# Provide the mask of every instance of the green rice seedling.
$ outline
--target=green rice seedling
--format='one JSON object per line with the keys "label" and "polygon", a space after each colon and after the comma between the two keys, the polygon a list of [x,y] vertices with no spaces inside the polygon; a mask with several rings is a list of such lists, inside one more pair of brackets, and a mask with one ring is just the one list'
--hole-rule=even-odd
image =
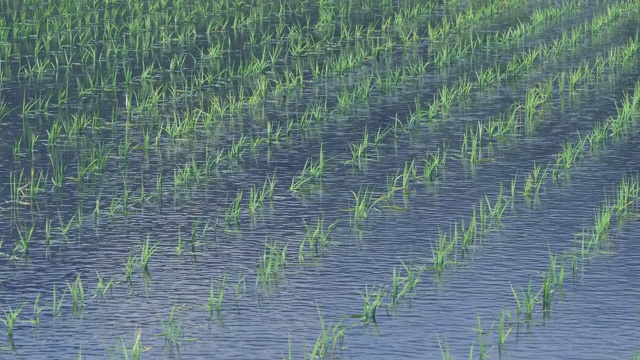
{"label": "green rice seedling", "polygon": [[564,275],[565,269],[564,262],[564,258],[559,266],[557,263],[557,255],[553,255],[549,249],[549,262],[548,275],[551,280],[552,287],[561,289],[563,285]]}
{"label": "green rice seedling", "polygon": [[257,273],[256,286],[260,283],[264,286],[278,281],[281,273],[284,273],[286,261],[286,252],[288,244],[281,248],[277,242],[270,243],[266,240],[262,257],[259,259]]}
{"label": "green rice seedling", "polygon": [[15,256],[18,252],[22,256],[28,256],[31,241],[33,233],[35,228],[35,224],[28,229],[21,230],[19,226],[17,228],[19,238],[16,242],[13,249],[13,253]]}
{"label": "green rice seedling", "polygon": [[181,304],[180,306],[174,305],[171,310],[169,317],[167,321],[161,321],[162,333],[159,335],[164,337],[165,341],[165,345],[169,347],[170,353],[174,353],[174,349],[179,352],[179,348],[181,344],[180,340],[181,340],[183,333],[183,325],[181,320],[177,319],[177,313],[186,306]]}
{"label": "green rice seedling", "polygon": [[465,226],[464,218],[461,222],[461,232],[460,230],[461,236],[461,246],[462,256],[464,256],[464,253],[467,252],[469,245],[473,244],[475,241],[477,233],[477,225],[476,218],[474,213],[471,218],[468,226]]}
{"label": "green rice seedling", "polygon": [[352,223],[356,229],[358,229],[362,221],[368,217],[370,211],[374,205],[371,200],[372,200],[372,192],[368,189],[364,190],[360,189],[357,194],[354,191],[350,192],[353,194],[355,203],[352,209],[351,219]]}
{"label": "green rice seedling", "polygon": [[[448,342],[445,338],[444,346],[438,336],[437,339],[441,355],[441,359],[444,360],[453,360],[454,358],[450,352]],[[472,357],[469,358],[472,359]]]}
{"label": "green rice seedling", "polygon": [[500,224],[502,219],[502,215],[508,206],[510,200],[505,198],[502,194],[502,186],[500,193],[497,197],[495,203],[493,206],[487,195],[485,195],[485,201],[486,201],[489,218],[492,225]]}
{"label": "green rice seedling", "polygon": [[98,223],[100,215],[101,210],[100,209],[101,205],[100,198],[100,194],[95,200],[94,210],[93,210],[92,214],[94,217],[96,221],[96,225]]}
{"label": "green rice seedling", "polygon": [[131,278],[134,268],[137,264],[137,257],[133,255],[131,255],[127,258],[127,262],[125,264],[125,280],[129,282],[131,281]]}
{"label": "green rice seedling", "polygon": [[359,143],[350,143],[349,146],[351,151],[351,155],[352,155],[351,159],[344,163],[349,164],[356,168],[361,169],[364,165],[366,163],[367,157],[366,151],[369,146],[369,137],[368,130],[365,128],[363,141]]}
{"label": "green rice seedling", "polygon": [[107,292],[110,291],[113,285],[113,278],[110,278],[109,281],[104,282],[104,275],[100,275],[97,271],[96,274],[98,278],[98,282],[92,298],[96,298],[99,294],[101,298],[104,298]]}
{"label": "green rice seedling", "polygon": [[276,182],[277,183],[276,175],[275,170],[274,172],[271,176],[267,176],[263,185],[262,192],[265,193],[264,197],[261,193],[260,197],[264,198],[268,197],[270,201],[274,199],[273,198]]}
{"label": "green rice seedling", "polygon": [[458,238],[457,236],[453,236],[451,233],[447,234],[446,232],[440,231],[439,240],[431,246],[432,254],[432,267],[428,268],[439,274],[445,270],[446,266],[455,262],[455,248],[457,244]]}
{"label": "green rice seedling", "polygon": [[442,158],[440,152],[439,148],[436,153],[426,153],[424,161],[425,163],[423,173],[423,180],[425,183],[432,182],[438,175],[440,169],[444,168],[446,160],[446,148],[443,152]]}
{"label": "green rice seedling", "polygon": [[417,98],[415,101],[415,110],[410,112],[409,116],[407,120],[406,127],[411,128],[416,126],[420,124],[428,118],[428,114],[422,107]]}
{"label": "green rice seedling", "polygon": [[591,133],[587,138],[589,145],[589,151],[592,153],[599,151],[604,143],[608,140],[609,136],[608,131],[609,133],[609,121],[604,123],[598,123],[593,129]]}
{"label": "green rice seedling", "polygon": [[58,294],[56,290],[56,286],[55,283],[53,287],[52,298],[52,304],[51,306],[52,316],[56,317],[61,315],[61,309],[66,291],[62,293],[60,297],[58,299]]}
{"label": "green rice seedling", "polygon": [[410,188],[409,184],[411,180],[416,178],[417,173],[417,169],[415,163],[415,159],[413,159],[411,163],[405,162],[404,170],[401,176],[401,190],[403,191],[403,195],[409,193]]}
{"label": "green rice seedling", "polygon": [[511,322],[511,313],[504,309],[501,312],[498,322],[497,336],[498,348],[500,352],[503,348],[509,335],[513,328],[512,326],[509,326],[508,329],[505,329],[507,321]]}
{"label": "green rice seedling", "polygon": [[58,189],[61,188],[64,182],[64,173],[67,167],[66,165],[63,165],[63,161],[60,159],[54,161],[54,156],[50,155],[50,159],[52,170],[51,180],[53,184],[54,188]]}
{"label": "green rice seedling", "polygon": [[534,121],[536,120],[536,116],[539,111],[539,107],[544,103],[544,98],[542,93],[539,87],[535,87],[527,90],[525,102],[524,106],[525,120],[525,124],[528,130],[534,130]]}
{"label": "green rice seedling", "polygon": [[632,178],[625,175],[620,181],[615,194],[616,201],[615,208],[616,215],[619,222],[630,216],[633,212],[630,210],[639,198],[640,192],[640,184],[636,178]]}
{"label": "green rice seedling", "polygon": [[534,165],[534,167],[531,173],[526,176],[531,176],[531,180],[535,194],[538,194],[543,183],[548,175],[548,168],[546,168],[543,172],[541,165]]}
{"label": "green rice seedling", "polygon": [[420,271],[407,265],[403,262],[402,264],[407,276],[401,276],[401,273],[397,273],[395,265],[393,269],[391,290],[388,294],[391,298],[391,306],[397,305],[399,299],[404,297],[410,294],[414,291],[416,286],[420,281]]}
{"label": "green rice seedling", "polygon": [[241,137],[236,140],[233,141],[230,148],[228,149],[227,154],[227,158],[231,161],[240,161],[245,150],[244,145],[246,141],[246,136],[242,135]]}
{"label": "green rice seedling", "polygon": [[10,306],[8,311],[3,310],[4,318],[0,318],[0,321],[4,324],[6,328],[5,332],[6,332],[7,337],[12,338],[13,334],[14,328],[15,323],[19,315],[22,310],[24,304],[22,304],[14,310]]}
{"label": "green rice seedling", "polygon": [[607,203],[599,208],[596,212],[594,224],[593,235],[592,235],[594,244],[597,248],[601,241],[609,240],[609,236],[611,225],[611,220],[614,214],[615,208],[611,206]]}
{"label": "green rice seedling", "polygon": [[374,138],[374,145],[377,146],[381,145],[382,141],[391,130],[391,128],[386,128],[384,131],[381,126],[379,128]]}
{"label": "green rice seedling", "polygon": [[141,334],[141,330],[136,328],[136,334],[133,343],[130,348],[125,344],[124,339],[120,339],[122,347],[122,353],[125,360],[142,360],[142,353],[150,350],[150,347],[143,347],[142,343]]}
{"label": "green rice seedling", "polygon": [[335,355],[335,351],[341,349],[343,344],[345,329],[344,325],[342,323],[342,318],[336,325],[330,324],[326,327],[319,308],[318,311],[321,327],[320,335],[318,337],[310,355],[310,359],[323,359],[329,356],[334,359]]}
{"label": "green rice seedling", "polygon": [[367,285],[365,288],[365,292],[363,295],[364,304],[362,314],[358,317],[366,324],[371,323],[376,323],[376,314],[378,309],[382,304],[383,292],[379,289],[374,293],[374,288],[369,289]]}
{"label": "green rice seedling", "polygon": [[85,297],[83,285],[79,273],[73,283],[67,283],[67,287],[72,298],[73,311],[76,312],[85,306],[84,301],[84,297]]}
{"label": "green rice seedling", "polygon": [[306,161],[302,171],[299,177],[293,177],[289,188],[292,193],[312,190],[313,188],[321,185],[321,180],[327,160],[324,157],[323,148],[321,144],[319,159],[315,162],[310,158]]}
{"label": "green rice seedling", "polygon": [[562,174],[567,174],[571,167],[575,165],[584,149],[588,138],[585,137],[580,139],[577,143],[570,142],[562,143],[562,151],[556,155],[556,162],[555,167],[552,174],[554,179],[557,179],[562,170]]}
{"label": "green rice seedling", "polygon": [[40,306],[39,302],[40,302],[41,295],[39,292],[36,296],[33,307],[34,318],[30,321],[33,325],[38,326],[40,325],[40,316],[42,312],[45,308],[44,306]]}
{"label": "green rice seedling", "polygon": [[468,126],[463,137],[463,142],[461,146],[461,154],[463,158],[467,160],[473,165],[488,160],[482,158],[483,148],[483,141],[484,133],[486,129],[481,123],[478,123],[475,132],[472,126]]}
{"label": "green rice seedling", "polygon": [[[303,220],[305,231],[305,235],[299,247],[299,262],[303,264],[306,255],[318,256],[320,249],[326,248],[329,244],[329,236],[339,221],[339,219],[336,220],[326,228],[324,225],[324,216],[321,216],[318,220],[315,227],[310,227],[304,219]],[[305,253],[305,247],[307,250]]]}
{"label": "green rice seedling", "polygon": [[258,148],[264,141],[265,143],[265,139],[258,137],[252,137],[250,140],[250,152],[252,155],[256,155]]}
{"label": "green rice seedling", "polygon": [[58,211],[60,225],[59,228],[58,228],[62,236],[66,237],[71,227],[74,223],[74,221],[77,215],[77,213],[72,217],[66,225],[63,223],[60,212]]}
{"label": "green rice seedling", "polygon": [[517,310],[517,315],[519,319],[521,315],[524,315],[526,321],[532,321],[533,310],[534,306],[538,299],[538,297],[542,290],[535,294],[533,294],[532,289],[533,284],[530,278],[529,284],[526,291],[520,290],[518,294],[511,284],[512,293],[516,302]]}
{"label": "green rice seedling", "polygon": [[209,312],[211,316],[214,311],[220,316],[221,310],[222,302],[224,298],[224,295],[227,282],[227,277],[223,276],[219,283],[217,291],[214,287],[214,280],[211,281],[209,298],[207,303],[206,308]]}
{"label": "green rice seedling", "polygon": [[266,180],[263,186],[261,191],[254,185],[251,186],[249,196],[249,202],[248,206],[249,214],[253,216],[257,213],[258,209],[262,207],[264,203],[265,198],[267,195],[267,183]]}
{"label": "green rice seedling", "polygon": [[577,68],[569,71],[568,78],[568,88],[570,92],[571,93],[575,93],[577,90],[577,85],[585,76],[582,66]]}
{"label": "green rice seedling", "polygon": [[141,250],[139,263],[142,270],[144,271],[148,271],[148,264],[152,255],[156,252],[157,244],[154,245],[150,247],[149,242],[150,236],[148,233],[147,236],[145,243],[142,245]]}
{"label": "green rice seedling", "polygon": [[[191,235],[190,239],[191,249],[191,254],[196,254],[196,251],[195,246],[196,248],[197,233],[198,227],[200,220],[198,217],[192,224],[191,229]],[[203,236],[205,231],[207,227],[206,225],[203,231]]]}
{"label": "green rice seedling", "polygon": [[224,223],[228,225],[232,224],[236,226],[240,224],[241,206],[242,198],[243,194],[242,190],[238,190],[234,199],[229,206],[225,214]]}
{"label": "green rice seedling", "polygon": [[268,144],[275,143],[277,144],[284,135],[282,126],[279,125],[278,127],[274,129],[274,124],[273,126],[272,122],[268,121],[266,125],[267,125],[266,132],[266,136],[264,139]]}

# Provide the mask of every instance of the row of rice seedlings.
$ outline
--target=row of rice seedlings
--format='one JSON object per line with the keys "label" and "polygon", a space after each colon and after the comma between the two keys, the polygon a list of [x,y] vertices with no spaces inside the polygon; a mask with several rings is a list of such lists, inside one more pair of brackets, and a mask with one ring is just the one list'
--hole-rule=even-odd
{"label": "row of rice seedlings", "polygon": [[[558,82],[559,89],[563,89],[563,77],[563,72],[527,91],[527,98],[524,105],[514,105],[509,116],[504,113],[490,120],[487,125],[477,124],[477,131],[471,126],[467,126],[460,151],[463,157],[473,165],[483,161],[483,139],[486,132],[488,141],[496,138],[499,139],[510,134],[515,134],[520,122],[517,112],[522,107],[525,114],[525,130],[528,132],[534,129],[537,108],[547,102],[551,95],[554,82]],[[601,69],[608,65],[612,67],[619,63],[620,58],[617,54],[623,53],[631,55],[640,44],[637,37],[630,40],[627,44],[613,48],[608,59],[598,57],[593,67],[586,64],[578,69],[585,69],[582,76],[587,77],[597,77],[602,75]],[[578,143],[563,143],[563,153],[556,158],[557,162],[553,172],[553,177],[558,178],[561,169],[570,167],[572,163],[576,161],[580,153],[579,149],[585,144]],[[541,184],[535,173],[526,177],[524,195],[538,192]],[[631,59],[626,57],[622,63],[626,63]],[[545,170],[543,176],[547,175]],[[579,142],[587,141],[583,139]]]}
{"label": "row of rice seedlings", "polygon": [[[555,7],[550,7],[542,9],[536,9],[530,18],[530,23],[521,22],[515,27],[507,29],[506,31],[486,34],[481,31],[471,33],[471,37],[463,33],[466,39],[459,39],[453,44],[437,50],[439,51],[435,56],[434,62],[439,65],[449,64],[454,57],[461,57],[465,55],[470,55],[473,57],[476,48],[483,47],[493,48],[495,47],[504,49],[512,45],[520,43],[524,37],[530,35],[542,26],[546,25],[550,20],[567,15],[575,15],[576,10],[582,10],[583,1],[572,1],[574,2],[565,3]],[[618,15],[626,13],[636,5],[636,1],[628,1],[626,2],[621,2],[610,8]],[[617,19],[605,14],[599,17],[596,17],[592,23],[597,26],[603,25]],[[576,32],[572,37],[579,36]]]}
{"label": "row of rice seedlings", "polygon": [[[467,127],[461,149],[461,153],[474,164],[481,160],[481,151],[482,135],[484,131],[490,132],[489,139],[499,136],[504,136],[507,131],[515,132],[517,125],[516,110],[520,108],[517,106],[511,113],[506,122],[492,122],[487,126],[478,125],[478,131],[473,131],[472,127]],[[526,102],[523,106],[525,113],[525,123],[527,128],[531,130],[536,109],[550,98],[554,79],[550,79],[527,92]],[[566,32],[560,41],[555,42],[551,48],[544,44],[527,52],[523,53],[523,56],[514,56],[514,60],[506,67],[514,69],[524,66],[530,68],[525,62],[520,65],[514,64],[513,61],[524,61],[530,59],[536,58],[542,53],[546,54],[545,57],[550,57],[557,52],[553,49],[558,49],[569,40]],[[491,79],[500,79],[506,77],[508,73],[501,74],[498,67],[497,72]],[[408,124],[412,124],[418,116],[412,114],[407,121]],[[603,60],[595,66],[598,70],[604,67],[604,59],[598,58]],[[478,76],[478,81],[481,83],[486,76]],[[634,47],[632,41],[627,48],[631,51]],[[613,64],[614,58],[610,58],[608,62]],[[419,105],[416,112],[420,115]],[[534,56],[524,56],[524,54],[530,54]],[[493,73],[494,69],[488,69]]]}
{"label": "row of rice seedlings", "polygon": [[[603,246],[607,246],[610,239],[611,228],[610,224],[613,217],[616,213],[617,205],[605,200],[604,204],[595,211],[594,223],[589,231],[583,232],[578,245],[570,251],[555,255],[549,252],[549,262],[548,271],[543,276],[540,290],[534,294],[531,279],[526,290],[517,291],[511,287],[516,304],[518,321],[532,322],[534,309],[536,304],[541,304],[542,311],[544,316],[549,316],[552,305],[553,295],[562,290],[565,273],[565,259],[571,258],[571,271],[575,271],[575,263],[579,260],[583,267],[588,259],[603,250]],[[615,197],[621,193],[625,193],[637,187],[638,181],[637,177],[632,178],[625,174],[615,187]],[[631,204],[637,204],[640,198],[636,193],[634,198],[628,199]],[[623,211],[618,216],[625,216]],[[588,244],[584,238],[589,237]],[[561,262],[558,264],[559,257]]]}
{"label": "row of rice seedlings", "polygon": [[[418,169],[415,158],[410,162],[405,162],[405,166],[402,173],[396,172],[396,174],[391,176],[387,175],[386,193],[374,200],[372,206],[382,201],[386,201],[386,207],[392,209],[407,210],[407,205],[408,195],[418,182],[427,187],[432,185],[438,181],[444,175],[446,167],[447,149],[443,144],[442,148],[438,148],[435,152],[427,152],[423,160],[424,165],[420,173]],[[405,203],[403,207],[395,206],[395,193],[402,192]]]}
{"label": "row of rice seedlings", "polygon": [[428,35],[431,43],[436,44],[445,42],[453,36],[456,36],[462,33],[470,27],[479,25],[483,18],[493,18],[501,12],[513,11],[515,6],[521,6],[527,4],[518,4],[512,0],[508,2],[495,2],[487,4],[479,4],[478,7],[474,6],[449,17],[445,15],[437,26],[428,25]]}
{"label": "row of rice seedlings", "polygon": [[[569,256],[572,260],[572,268],[575,272],[576,253],[581,254],[582,258],[581,264],[585,264],[585,253],[594,254],[600,250],[599,246],[585,246],[584,237],[586,233],[582,233],[581,248],[574,249],[573,253],[553,254],[550,249],[548,271],[542,276],[541,287],[537,292],[533,292],[533,279],[530,279],[527,288],[516,290],[511,284],[511,290],[516,306],[516,322],[532,323],[535,306],[540,303],[544,317],[548,317],[551,311],[553,296],[562,290],[566,268],[565,261]],[[591,231],[592,244],[597,244],[600,240],[609,239],[609,235],[611,218],[618,208],[617,204],[611,204],[606,201],[604,205],[597,210],[592,232]],[[638,186],[638,179],[624,175],[616,187],[615,198],[622,196],[620,201],[632,205],[637,203],[640,197],[636,190]],[[497,334],[497,346],[500,354],[513,327],[511,324],[507,329],[506,324],[512,321],[511,313],[503,309],[498,319]],[[625,211],[621,210],[617,215],[625,217]],[[623,194],[635,194],[626,199]],[[478,344],[482,344],[482,339],[478,338]],[[561,262],[558,264],[559,256]]]}
{"label": "row of rice seedlings", "polygon": [[[514,201],[516,183],[514,179],[511,184],[511,200],[503,194],[504,190],[502,184],[494,206],[487,196],[479,202],[477,210],[474,208],[472,217],[467,228],[458,228],[457,224],[447,233],[441,232],[438,240],[432,247],[431,267],[429,269],[439,274],[450,264],[455,264],[457,246],[461,239],[465,239],[462,246],[464,254],[469,244],[474,242],[478,234],[483,235],[489,230],[500,226],[502,215],[508,206],[508,203]],[[535,164],[532,172],[527,174],[523,190],[525,196],[531,195],[531,189],[535,189],[537,194],[548,176],[548,170],[542,170],[542,165]],[[640,97],[640,85],[636,84],[634,91],[634,97],[625,96],[628,102],[635,106],[626,106],[626,116],[618,114],[618,121],[633,122],[637,117],[639,101],[634,100]],[[594,136],[605,141],[611,137],[605,136],[598,136],[596,131],[601,131],[602,125],[598,124],[594,128],[594,132],[586,136],[585,144]],[[601,215],[602,224],[607,224],[607,214]],[[607,124],[617,120],[611,118],[604,123]],[[618,113],[623,111],[619,107]]]}

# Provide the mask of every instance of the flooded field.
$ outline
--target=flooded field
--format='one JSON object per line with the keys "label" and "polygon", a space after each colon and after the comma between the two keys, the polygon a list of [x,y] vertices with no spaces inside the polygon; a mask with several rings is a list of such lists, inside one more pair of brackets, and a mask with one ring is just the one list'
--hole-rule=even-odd
{"label": "flooded field", "polygon": [[508,0],[456,1],[394,0],[272,1],[252,0],[194,1],[0,0],[0,332],[0,358],[33,359],[426,359],[640,359],[640,242],[640,64],[640,0],[602,1],[574,0],[540,2]]}

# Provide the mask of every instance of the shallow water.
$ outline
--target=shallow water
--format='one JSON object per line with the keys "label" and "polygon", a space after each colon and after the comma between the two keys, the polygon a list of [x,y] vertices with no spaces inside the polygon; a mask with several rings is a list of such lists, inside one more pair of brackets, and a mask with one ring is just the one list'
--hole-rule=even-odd
{"label": "shallow water", "polygon": [[[263,107],[247,108],[188,139],[173,140],[163,134],[159,149],[142,150],[145,129],[152,133],[201,94],[182,94],[177,103],[168,98],[157,114],[144,111],[127,121],[126,111],[111,119],[111,102],[123,111],[126,85],[113,93],[87,94],[67,105],[50,105],[51,118],[31,111],[25,124],[20,114],[24,94],[28,99],[46,96],[38,90],[58,91],[53,78],[29,82],[12,73],[3,85],[3,96],[11,111],[0,120],[0,176],[2,183],[0,269],[0,309],[23,307],[11,337],[0,345],[1,357],[33,359],[64,358],[125,358],[140,329],[144,358],[221,358],[268,359],[285,357],[308,358],[321,331],[320,315],[328,328],[343,320],[344,346],[326,357],[350,359],[439,358],[446,347],[454,358],[467,358],[471,347],[479,354],[478,317],[487,354],[493,358],[618,359],[638,351],[638,297],[632,284],[640,268],[634,264],[634,236],[640,229],[636,218],[612,232],[611,248],[571,270],[567,262],[563,289],[555,289],[551,312],[545,314],[537,303],[532,321],[517,321],[512,288],[525,288],[531,278],[537,293],[551,254],[570,254],[580,233],[593,225],[595,209],[612,196],[615,185],[624,174],[636,175],[640,165],[640,135],[636,125],[622,139],[609,141],[600,152],[586,153],[568,179],[547,180],[538,198],[528,203],[521,194],[525,175],[536,164],[553,164],[563,142],[576,139],[616,112],[625,91],[632,93],[640,71],[636,58],[630,67],[581,85],[575,97],[555,90],[535,130],[495,142],[485,161],[473,167],[459,157],[465,126],[485,121],[524,99],[526,89],[584,61],[593,62],[597,53],[627,42],[638,19],[635,14],[601,39],[582,38],[582,48],[574,52],[567,50],[562,59],[536,64],[532,72],[484,90],[474,87],[468,100],[457,101],[446,118],[393,132],[368,151],[366,165],[361,171],[349,165],[349,143],[362,141],[365,127],[372,136],[415,111],[415,98],[426,108],[441,87],[496,61],[509,61],[514,53],[558,37],[564,29],[583,22],[602,9],[588,3],[582,15],[549,25],[543,33],[480,61],[463,59],[447,73],[430,66],[427,75],[401,83],[388,92],[374,85],[369,100],[340,110],[335,95],[358,84],[374,66],[405,65],[427,56],[419,45],[412,54],[396,47],[386,60],[367,62],[344,74],[307,82],[281,99],[268,97]],[[229,146],[241,136],[265,136],[267,121],[284,126],[312,103],[326,103],[330,110],[319,123],[297,131],[279,143],[261,144],[254,155],[247,144],[242,160],[186,185],[173,186],[174,172],[194,160],[202,165],[206,152]],[[497,196],[503,183],[505,195],[514,176],[519,187],[499,226],[491,230],[463,256],[457,247],[454,261],[439,276],[430,270],[433,245],[440,233],[469,218],[479,202]],[[56,117],[83,113],[83,101],[100,109],[101,127],[62,141],[60,158],[65,160],[65,185],[57,192],[49,179],[34,201],[26,195],[19,204],[11,201],[13,176],[53,172],[46,138]],[[425,153],[440,149],[447,144],[447,164],[434,183],[415,182],[405,197],[396,192],[393,207],[379,201],[357,231],[350,222],[353,192],[370,188],[376,199],[384,194],[388,176],[399,174],[414,158],[420,174]],[[400,270],[402,262],[424,268],[415,295],[378,309],[375,325],[356,318],[362,312],[365,289],[389,291],[394,267]],[[257,268],[266,241],[287,246],[286,267],[277,282],[264,287],[257,282]],[[298,262],[298,248],[305,235],[305,222],[313,227],[322,216],[326,226],[338,220],[327,247],[315,259],[309,253],[304,264]],[[321,147],[327,160],[320,188],[297,195],[288,190],[292,179],[298,176],[309,157],[317,162]],[[277,179],[273,198],[252,219],[246,207],[250,187],[262,185],[269,174]],[[76,181],[78,167],[98,145],[113,147],[103,172]],[[146,273],[136,267],[129,282],[125,277],[126,258],[139,256],[145,239],[157,246]],[[224,276],[228,281],[220,315],[206,309],[212,280],[216,289]],[[497,349],[497,321],[503,308],[514,316],[504,349]],[[224,224],[225,213],[238,190],[244,191],[239,226]],[[179,347],[166,344],[163,332],[173,308],[180,326]],[[80,275],[85,290],[85,306],[74,312],[68,287]],[[32,156],[22,143],[20,155],[14,155],[15,143],[29,129],[40,134]],[[19,237],[34,226],[28,257],[12,251]],[[123,204],[110,216],[110,202],[126,193],[138,199],[144,192],[151,199]],[[115,282],[104,298],[94,295],[99,275]],[[224,61],[239,61],[249,41],[238,34],[238,49]],[[51,311],[54,284],[59,298],[65,292],[59,317]],[[127,138],[138,146],[124,159],[119,150]],[[40,324],[33,324],[35,295],[40,294]],[[518,23],[506,13],[499,20],[501,29]],[[47,218],[51,223],[51,247],[45,246]],[[165,180],[159,194],[155,193],[157,175]],[[239,82],[219,87],[225,94],[243,81]],[[59,230],[74,220],[66,237]],[[315,9],[290,16],[316,15]],[[374,16],[362,9],[364,23]],[[100,215],[93,214],[98,198]],[[175,253],[181,239],[182,255]],[[282,60],[280,71],[290,64]]]}

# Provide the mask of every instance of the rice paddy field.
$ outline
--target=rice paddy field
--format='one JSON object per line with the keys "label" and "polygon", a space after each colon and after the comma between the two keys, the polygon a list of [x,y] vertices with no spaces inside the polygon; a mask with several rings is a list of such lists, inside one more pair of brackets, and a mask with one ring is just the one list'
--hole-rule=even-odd
{"label": "rice paddy field", "polygon": [[191,0],[61,0],[0,0],[0,332],[0,358],[33,359],[466,359],[640,359],[640,176],[640,0],[476,0]]}

